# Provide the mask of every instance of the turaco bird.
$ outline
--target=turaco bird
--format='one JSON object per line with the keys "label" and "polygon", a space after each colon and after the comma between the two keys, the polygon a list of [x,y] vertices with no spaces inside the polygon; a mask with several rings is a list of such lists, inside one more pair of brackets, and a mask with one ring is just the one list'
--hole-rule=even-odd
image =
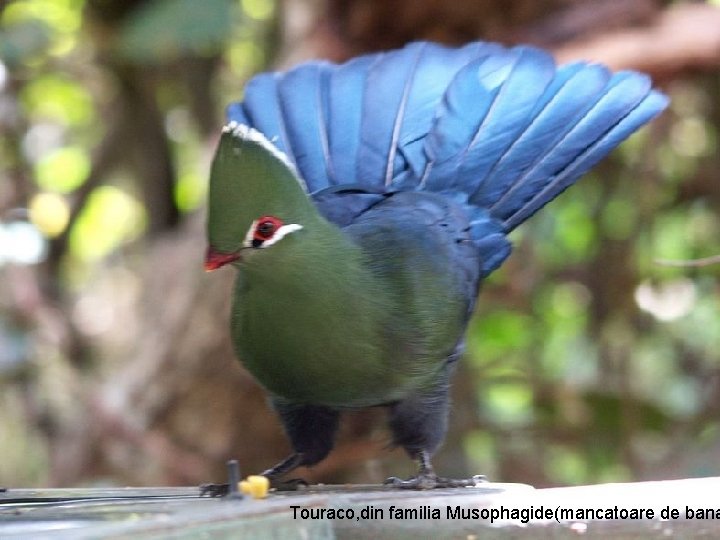
{"label": "turaco bird", "polygon": [[441,478],[430,463],[446,432],[450,378],[463,349],[464,336],[482,280],[503,263],[512,249],[506,235],[571,185],[629,135],[660,113],[669,101],[644,74],[631,71],[612,72],[597,63],[578,62],[557,67],[549,53],[530,46],[507,47],[479,41],[456,49],[419,41],[399,50],[362,56],[338,65],[323,61],[308,62],[284,73],[262,73],[248,81],[242,102],[231,104],[211,170],[209,193],[207,271],[230,263],[238,269],[231,319],[232,338],[238,357],[269,394],[293,448],[292,455],[264,473],[274,484],[294,468],[320,463],[331,450],[342,410],[379,406],[387,408],[392,441],[418,462],[417,475],[409,479],[389,478],[388,483],[403,488],[426,488],[471,485],[475,480]]}

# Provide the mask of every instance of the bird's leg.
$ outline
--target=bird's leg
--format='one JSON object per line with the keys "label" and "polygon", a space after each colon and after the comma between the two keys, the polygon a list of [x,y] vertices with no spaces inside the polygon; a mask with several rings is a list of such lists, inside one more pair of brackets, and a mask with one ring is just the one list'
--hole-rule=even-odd
{"label": "bird's leg", "polygon": [[279,478],[301,466],[304,464],[304,457],[302,453],[295,452],[271,468],[261,473],[261,475],[267,477],[272,487],[279,490],[286,491],[296,490],[299,485],[307,485],[306,481],[300,478],[293,479],[285,481],[280,481]]}
{"label": "bird's leg", "polygon": [[[298,486],[308,484],[303,480],[299,478],[281,482],[278,478],[304,464],[303,463],[303,455],[299,453],[294,453],[277,464],[273,467],[261,473],[261,476],[267,477],[270,482],[271,487],[279,490],[286,491],[296,490]],[[213,483],[206,483],[199,487],[201,492],[200,496],[219,497],[224,497],[230,493],[230,483],[223,483],[219,484]]]}
{"label": "bird's leg", "polygon": [[270,479],[279,477],[299,467],[302,463],[302,454],[298,453],[293,453],[288,457],[269,469],[261,473],[262,476],[266,476]]}
{"label": "bird's leg", "polygon": [[[269,479],[272,487],[279,490],[295,490],[301,485],[308,485],[303,479],[298,478],[281,481],[281,477],[301,466],[312,466],[325,458],[332,448],[339,421],[339,413],[326,407],[291,403],[275,397],[273,403],[288,436],[293,450],[291,455],[274,466],[260,474]],[[204,484],[200,486],[201,496],[206,495],[217,497],[226,495],[229,491],[229,484]]]}
{"label": "bird's leg", "polygon": [[325,458],[332,448],[339,421],[339,413],[335,410],[321,406],[293,403],[277,398],[273,398],[273,405],[279,416],[294,452],[290,456],[261,474],[268,477],[273,487],[282,490],[294,490],[300,485],[308,485],[305,481],[299,478],[281,482],[279,478],[301,466],[311,466]]}
{"label": "bird's leg", "polygon": [[435,472],[430,460],[430,454],[425,450],[420,450],[415,457],[418,463],[418,473],[415,477],[405,480],[395,477],[388,478],[385,482],[386,485],[403,489],[415,489],[419,490],[426,489],[445,488],[468,487],[487,481],[485,477],[481,475],[476,475],[470,478],[464,479],[456,479],[439,477]]}
{"label": "bird's leg", "polygon": [[411,489],[428,489],[448,487],[462,487],[474,485],[483,480],[481,476],[468,479],[451,479],[438,477],[431,464],[431,456],[441,444],[446,432],[448,404],[448,378],[452,367],[449,363],[445,370],[439,375],[436,386],[423,393],[411,396],[390,406],[390,428],[393,434],[393,444],[403,447],[413,460],[418,462],[418,472],[416,476],[407,480],[391,477],[386,480],[385,484],[400,488]]}

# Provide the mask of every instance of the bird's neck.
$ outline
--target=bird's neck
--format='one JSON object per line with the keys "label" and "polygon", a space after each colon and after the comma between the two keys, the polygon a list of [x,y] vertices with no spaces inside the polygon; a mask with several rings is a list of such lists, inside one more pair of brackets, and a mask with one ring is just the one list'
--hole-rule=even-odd
{"label": "bird's neck", "polygon": [[295,234],[295,238],[289,237],[280,241],[287,244],[268,247],[266,253],[259,253],[240,268],[241,279],[245,281],[249,288],[257,286],[262,292],[275,296],[284,295],[290,298],[297,298],[317,295],[323,291],[330,292],[348,289],[357,290],[357,286],[368,287],[372,278],[367,272],[362,250],[335,226],[319,218],[315,223],[307,224],[303,223],[303,229]]}

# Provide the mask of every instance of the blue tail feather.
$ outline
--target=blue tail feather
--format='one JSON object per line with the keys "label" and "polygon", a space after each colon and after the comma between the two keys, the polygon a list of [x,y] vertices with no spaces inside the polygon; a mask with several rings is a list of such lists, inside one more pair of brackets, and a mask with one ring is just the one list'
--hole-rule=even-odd
{"label": "blue tail feather", "polygon": [[[488,57],[481,57],[473,61],[460,70],[445,92],[443,100],[439,105],[431,128],[424,140],[424,151],[426,158],[426,163],[419,181],[421,187],[432,190],[437,186],[443,189],[450,188],[450,183],[457,171],[463,153],[470,143],[488,112],[498,92],[499,86],[478,84],[478,79],[482,80],[483,71],[490,75],[497,72],[494,60],[501,58],[510,58],[510,52],[500,48],[497,53]],[[433,179],[428,186],[428,178]]]}
{"label": "blue tail feather", "polygon": [[[575,62],[558,67],[552,80],[546,88],[542,96],[537,102],[535,109],[529,116],[534,119],[538,116],[541,112],[552,100],[556,100],[556,94],[563,91],[564,87],[574,78],[587,69],[596,68],[607,72],[607,69],[598,64],[590,64],[583,62]],[[608,71],[606,79],[610,76]]]}
{"label": "blue tail feather", "polygon": [[603,67],[598,65],[574,66],[570,77],[557,77],[541,101],[541,106],[528,126],[498,161],[486,180],[478,189],[472,197],[472,201],[478,206],[491,208],[495,216],[502,216],[505,210],[502,205],[512,199],[523,198],[525,190],[532,192],[535,187],[526,177],[533,167],[557,145],[560,138],[585,115],[592,104],[600,98],[610,76],[609,72]]}
{"label": "blue tail feather", "polygon": [[[461,190],[470,194],[479,191],[488,179],[487,174],[512,144],[515,139],[521,135],[529,123],[538,100],[542,98],[546,87],[552,80],[555,70],[554,63],[549,55],[537,49],[519,48],[519,56],[510,73],[503,83],[485,119],[467,149],[457,172],[455,183]],[[429,178],[428,185],[432,183]]]}
{"label": "blue tail feather", "polygon": [[414,70],[422,51],[422,44],[412,44],[394,53],[380,53],[368,72],[363,100],[355,105],[363,108],[363,121],[361,126],[357,176],[356,181],[373,186],[381,186],[390,184],[393,163],[397,150],[399,126],[402,121]]}
{"label": "blue tail feather", "polygon": [[330,64],[323,62],[312,62],[288,71],[280,80],[278,96],[281,112],[285,122],[287,136],[297,168],[302,171],[308,188],[311,192],[329,187],[332,166],[329,155],[327,126],[329,122],[327,103],[327,93],[328,77],[331,72]]}
{"label": "blue tail feather", "polygon": [[[426,161],[423,148],[424,139],[432,125],[437,107],[450,83],[460,69],[479,56],[488,54],[498,47],[491,44],[476,42],[459,49],[455,49],[427,43],[422,49],[421,56],[416,65],[397,139],[397,153],[394,158],[392,179],[398,178],[394,171],[412,171],[416,177],[423,173]],[[375,90],[382,93],[382,87]]]}
{"label": "blue tail feather", "polygon": [[226,111],[226,117],[229,123],[230,121],[240,124],[250,125],[251,123],[250,119],[246,116],[243,107],[243,103],[239,102],[233,102],[227,106]]}
{"label": "blue tail feather", "polygon": [[363,119],[360,131],[360,144],[356,175],[358,181],[372,185],[389,185],[395,182],[399,176],[411,170],[417,173],[424,169],[426,160],[420,144],[429,131],[437,107],[444,93],[457,71],[479,55],[486,55],[500,47],[493,44],[473,43],[459,49],[453,49],[430,43],[410,43],[400,51],[378,55],[370,68],[363,89],[364,97],[362,101]]}
{"label": "blue tail feather", "polygon": [[[587,169],[570,176],[569,171],[581,171],[569,166],[620,120],[647,98],[650,88],[649,79],[641,74],[629,72],[620,72],[612,77],[597,101],[590,101],[591,107],[582,113],[580,117],[553,147],[538,154],[538,160],[531,169],[515,182],[503,196],[488,206],[493,216],[506,222],[507,230],[511,230],[533,214],[565,189],[546,189],[546,185],[557,186],[556,177],[562,171],[567,171],[565,176],[567,185],[576,181]],[[605,156],[616,145],[623,139],[616,139],[614,146],[605,146],[597,152],[598,160]],[[525,210],[517,216],[515,214],[522,206]],[[534,202],[529,206],[525,203],[532,198]],[[641,127],[641,123],[634,126],[633,131]],[[655,110],[654,116],[665,107]],[[623,138],[631,135],[631,130]]]}
{"label": "blue tail feather", "polygon": [[339,66],[331,71],[327,96],[328,102],[328,127],[329,150],[332,161],[332,185],[355,183],[357,179],[357,174],[361,127],[364,113],[362,104],[366,78],[370,67],[375,61],[375,56],[362,56]]}
{"label": "blue tail feather", "polygon": [[[290,142],[285,125],[285,119],[279,107],[278,92],[278,82],[281,77],[279,73],[262,73],[250,80],[245,88],[244,100],[242,104],[242,113],[251,125],[266,135],[279,149],[287,154],[290,160],[294,162],[294,157],[291,151]],[[230,110],[228,120],[241,122],[242,119],[239,114],[235,117]]]}
{"label": "blue tail feather", "polygon": [[614,148],[638,129],[651,120],[669,104],[669,99],[663,94],[654,90],[649,93],[645,99],[600,138],[583,152],[564,170],[560,173],[527,203],[504,222],[507,230],[511,230],[529,218],[539,209],[566,189],[610,152]]}

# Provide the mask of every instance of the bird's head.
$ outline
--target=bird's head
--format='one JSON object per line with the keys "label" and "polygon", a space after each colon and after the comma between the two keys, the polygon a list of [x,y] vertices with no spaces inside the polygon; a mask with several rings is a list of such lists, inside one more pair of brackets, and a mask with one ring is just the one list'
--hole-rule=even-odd
{"label": "bird's head", "polygon": [[209,243],[205,261],[205,270],[210,271],[232,262],[241,262],[253,254],[261,251],[277,249],[283,244],[295,241],[317,218],[317,211],[307,195],[304,184],[285,155],[281,152],[262,134],[253,128],[233,122],[224,127],[213,162],[210,176],[207,231]]}

